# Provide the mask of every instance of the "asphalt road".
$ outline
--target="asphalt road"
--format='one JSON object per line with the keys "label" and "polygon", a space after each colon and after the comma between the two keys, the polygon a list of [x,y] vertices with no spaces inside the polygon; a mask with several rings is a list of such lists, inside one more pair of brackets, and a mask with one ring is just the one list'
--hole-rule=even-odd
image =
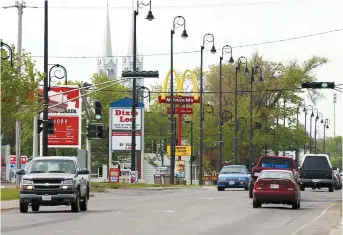
{"label": "asphalt road", "polygon": [[[71,213],[69,207],[42,207],[40,212],[30,212],[22,215],[18,210],[3,211],[1,217],[1,228],[2,234],[11,235],[32,235],[42,234],[47,235],[66,234],[137,235],[204,235],[215,234],[246,235],[250,234],[259,235],[288,235],[292,234],[319,235],[317,227],[329,229],[340,219],[333,220],[337,217],[337,208],[335,217],[328,213],[342,203],[342,190],[330,193],[325,190],[315,190],[307,189],[302,193],[301,210],[292,210],[290,206],[266,206],[256,209],[252,209],[252,199],[248,199],[248,192],[243,190],[228,190],[219,193],[215,188],[207,189],[157,190],[117,190],[110,193],[96,194],[89,203],[89,208],[88,212]],[[328,223],[326,217],[331,218]],[[315,233],[310,229],[317,229]]]}

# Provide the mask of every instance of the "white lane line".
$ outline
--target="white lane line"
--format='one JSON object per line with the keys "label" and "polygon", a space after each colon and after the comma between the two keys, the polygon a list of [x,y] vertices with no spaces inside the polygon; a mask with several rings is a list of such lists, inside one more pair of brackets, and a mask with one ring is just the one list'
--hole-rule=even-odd
{"label": "white lane line", "polygon": [[164,211],[168,213],[173,213],[175,211],[169,210]]}
{"label": "white lane line", "polygon": [[308,226],[312,224],[319,219],[325,214],[327,210],[336,204],[337,203],[334,203],[332,204],[322,211],[322,213],[317,217],[313,220],[306,224],[294,231],[291,235],[295,235],[296,234],[300,231],[307,227]]}

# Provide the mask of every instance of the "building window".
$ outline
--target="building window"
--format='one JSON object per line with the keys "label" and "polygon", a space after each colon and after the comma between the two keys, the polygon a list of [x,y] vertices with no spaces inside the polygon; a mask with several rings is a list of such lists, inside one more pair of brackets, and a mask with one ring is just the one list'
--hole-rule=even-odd
{"label": "building window", "polygon": [[128,71],[128,67],[125,67],[125,71]]}
{"label": "building window", "polygon": [[136,71],[140,71],[140,68],[138,67],[137,66]]}
{"label": "building window", "polygon": [[192,180],[198,180],[199,171],[199,167],[193,165],[192,168]]}
{"label": "building window", "polygon": [[100,74],[103,74],[103,69],[100,69]]}

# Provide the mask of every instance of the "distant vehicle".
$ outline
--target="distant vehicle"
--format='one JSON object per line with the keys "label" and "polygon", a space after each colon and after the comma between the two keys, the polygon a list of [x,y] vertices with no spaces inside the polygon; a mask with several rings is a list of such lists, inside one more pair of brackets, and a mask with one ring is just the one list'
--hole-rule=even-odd
{"label": "distant vehicle", "polygon": [[20,190],[20,199],[19,201],[21,213],[27,213],[29,205],[31,205],[33,211],[39,211],[40,206],[71,205],[72,212],[87,211],[90,189],[90,185],[88,180],[89,170],[85,169],[81,169],[76,157],[35,157],[31,162],[27,171],[23,169],[17,170],[17,175],[23,175]]}
{"label": "distant vehicle", "polygon": [[295,177],[298,178],[299,176],[296,163],[293,158],[280,156],[261,156],[257,164],[253,168],[251,174],[251,178],[249,182],[249,197],[253,199],[253,192],[254,184],[257,179],[257,178],[262,170],[273,169],[282,169],[294,171]]}
{"label": "distant vehicle", "polygon": [[305,154],[303,158],[301,166],[299,170],[300,178],[300,188],[302,192],[307,188],[317,189],[324,188],[328,188],[329,192],[334,192],[336,179],[334,178],[336,177],[334,171],[335,170],[330,163],[329,156],[325,154]]}
{"label": "distant vehicle", "polygon": [[226,187],[227,188],[243,188],[248,191],[248,184],[250,176],[250,174],[248,174],[248,169],[243,165],[227,165],[222,168],[218,176],[217,187],[218,191],[224,191]]}
{"label": "distant vehicle", "polygon": [[338,170],[334,170],[335,176],[335,189],[338,190],[342,189],[342,176],[341,176],[339,171]]}
{"label": "distant vehicle", "polygon": [[293,171],[287,170],[276,170],[262,170],[257,179],[254,185],[253,192],[253,208],[258,208],[262,206],[262,204],[268,204],[270,203],[275,204],[279,204],[292,205],[292,209],[300,209],[300,196],[301,192],[296,178]]}

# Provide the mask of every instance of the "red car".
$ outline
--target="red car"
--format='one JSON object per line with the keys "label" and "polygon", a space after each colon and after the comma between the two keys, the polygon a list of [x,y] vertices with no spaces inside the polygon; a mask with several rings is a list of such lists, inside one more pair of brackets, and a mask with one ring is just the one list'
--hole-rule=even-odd
{"label": "red car", "polygon": [[259,208],[263,204],[281,204],[292,205],[293,209],[300,209],[300,189],[299,187],[293,171],[287,170],[283,170],[275,169],[273,170],[263,170],[259,175],[254,185],[253,192],[253,208]]}
{"label": "red car", "polygon": [[266,156],[261,156],[257,164],[253,168],[251,173],[251,177],[249,183],[249,197],[253,199],[253,192],[254,184],[262,170],[273,169],[278,169],[289,170],[293,171],[297,179],[299,178],[298,169],[294,159],[290,158],[291,157],[277,156],[270,156],[264,155]]}

